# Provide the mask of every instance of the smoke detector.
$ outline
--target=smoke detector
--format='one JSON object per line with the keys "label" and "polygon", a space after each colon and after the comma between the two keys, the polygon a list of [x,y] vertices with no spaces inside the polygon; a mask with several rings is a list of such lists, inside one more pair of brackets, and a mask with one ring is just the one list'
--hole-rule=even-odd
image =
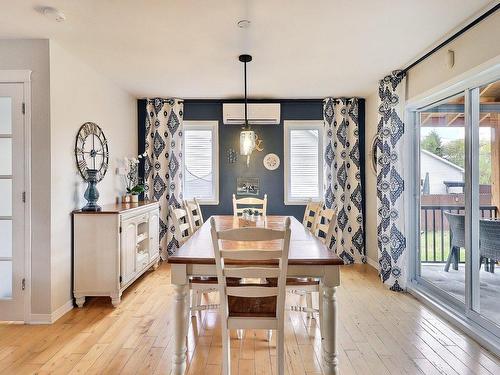
{"label": "smoke detector", "polygon": [[62,22],[66,20],[66,18],[65,14],[61,11],[55,8],[51,7],[45,7],[41,9],[42,13],[42,14],[50,19],[54,20],[57,22]]}
{"label": "smoke detector", "polygon": [[247,20],[241,20],[237,22],[238,27],[244,29],[249,28],[251,23],[251,21]]}

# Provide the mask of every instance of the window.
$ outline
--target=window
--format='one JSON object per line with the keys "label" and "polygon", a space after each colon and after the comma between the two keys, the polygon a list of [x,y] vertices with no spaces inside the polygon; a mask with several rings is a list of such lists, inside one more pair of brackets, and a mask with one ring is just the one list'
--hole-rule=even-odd
{"label": "window", "polygon": [[323,121],[285,121],[284,125],[285,131],[285,197],[285,204],[305,204],[310,199],[317,201],[321,201],[323,194],[323,162],[322,137]]}
{"label": "window", "polygon": [[192,199],[196,197],[201,204],[219,204],[218,189],[218,121],[184,121],[184,177],[183,195],[185,199]]}

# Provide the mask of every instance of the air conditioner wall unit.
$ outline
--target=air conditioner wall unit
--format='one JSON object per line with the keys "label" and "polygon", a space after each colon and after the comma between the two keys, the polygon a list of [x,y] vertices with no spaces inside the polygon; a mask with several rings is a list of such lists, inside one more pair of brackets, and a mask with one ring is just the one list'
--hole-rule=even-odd
{"label": "air conditioner wall unit", "polygon": [[[280,103],[248,103],[248,122],[252,125],[257,125],[280,124]],[[241,125],[244,123],[245,113],[244,103],[223,103],[223,123],[229,125]]]}

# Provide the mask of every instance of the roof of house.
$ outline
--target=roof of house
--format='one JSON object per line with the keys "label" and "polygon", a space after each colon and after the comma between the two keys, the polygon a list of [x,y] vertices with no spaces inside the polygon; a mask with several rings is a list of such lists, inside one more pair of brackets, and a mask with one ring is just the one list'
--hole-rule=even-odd
{"label": "roof of house", "polygon": [[460,171],[460,172],[464,173],[464,169],[461,167],[429,151],[422,149],[421,148],[421,153],[423,153],[445,164]]}

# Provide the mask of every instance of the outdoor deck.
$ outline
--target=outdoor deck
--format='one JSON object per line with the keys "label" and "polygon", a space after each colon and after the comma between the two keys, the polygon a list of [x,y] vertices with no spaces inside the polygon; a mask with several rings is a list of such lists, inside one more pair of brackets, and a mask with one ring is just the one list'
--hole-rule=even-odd
{"label": "outdoor deck", "polygon": [[[451,266],[449,272],[444,271],[445,263],[421,263],[421,276],[426,280],[460,300],[464,302],[465,284],[465,265],[461,263],[458,270],[453,270]],[[486,272],[481,267],[480,276],[480,303],[481,313],[487,318],[500,325],[500,267],[497,266],[495,273]]]}

